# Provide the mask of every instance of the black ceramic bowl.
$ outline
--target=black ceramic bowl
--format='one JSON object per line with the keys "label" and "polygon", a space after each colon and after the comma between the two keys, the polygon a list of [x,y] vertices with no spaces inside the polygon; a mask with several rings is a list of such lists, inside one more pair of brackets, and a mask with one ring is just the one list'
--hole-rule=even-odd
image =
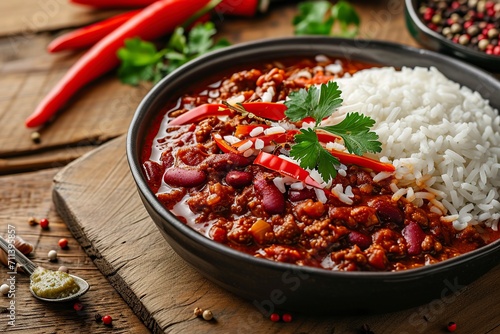
{"label": "black ceramic bowl", "polygon": [[444,53],[491,71],[500,72],[500,56],[489,55],[483,52],[477,51],[471,48],[455,43],[429,28],[425,24],[420,18],[418,14],[418,5],[422,0],[405,0],[405,16],[407,28],[414,39],[425,47],[435,51]]}
{"label": "black ceramic bowl", "polygon": [[233,66],[270,60],[278,60],[288,56],[313,56],[320,54],[394,66],[434,66],[451,79],[478,91],[486,98],[490,98],[493,106],[500,109],[500,83],[481,70],[437,53],[384,42],[346,40],[323,37],[291,38],[265,40],[233,46],[196,59],[170,75],[154,87],[139,105],[130,127],[127,140],[127,154],[130,167],[144,205],[166,240],[177,253],[204,276],[231,292],[248,299],[265,314],[277,309],[302,312],[353,312],[374,311],[383,312],[411,307],[452,294],[479,277],[499,263],[500,241],[483,248],[444,262],[421,268],[399,272],[333,272],[317,268],[305,267],[255,258],[208,239],[184,224],[162,206],[148,186],[142,171],[139,156],[151,121],[163,108],[167,100],[176,97],[201,78],[210,77]]}

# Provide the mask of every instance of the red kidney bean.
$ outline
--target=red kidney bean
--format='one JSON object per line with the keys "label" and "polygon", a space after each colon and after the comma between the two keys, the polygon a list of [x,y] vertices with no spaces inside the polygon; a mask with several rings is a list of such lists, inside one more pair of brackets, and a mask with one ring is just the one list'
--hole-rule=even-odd
{"label": "red kidney bean", "polygon": [[222,154],[218,154],[208,157],[204,162],[216,170],[222,171],[226,170],[226,171],[231,169],[235,167],[243,167],[247,166],[251,164],[252,160],[241,155],[236,154],[232,153],[226,153]]}
{"label": "red kidney bean", "polygon": [[185,188],[195,187],[203,184],[206,180],[207,176],[203,171],[193,169],[171,168],[165,172],[164,176],[164,180],[168,185],[176,187],[187,187]]}
{"label": "red kidney bean", "polygon": [[301,201],[307,199],[316,199],[316,195],[314,189],[311,189],[306,188],[299,190],[295,190],[289,189],[288,194],[288,199],[293,202],[296,202]]}
{"label": "red kidney bean", "polygon": [[241,188],[246,186],[252,183],[253,175],[249,172],[233,170],[233,171],[228,172],[228,173],[225,178],[227,184],[233,187],[237,188]]}
{"label": "red kidney bean", "polygon": [[387,201],[383,200],[378,200],[373,202],[371,206],[376,209],[376,214],[379,220],[383,223],[392,223],[400,225],[404,222],[404,216],[400,209],[393,205]]}
{"label": "red kidney bean", "polygon": [[407,244],[407,250],[409,255],[417,255],[421,253],[422,249],[421,245],[424,240],[426,236],[425,232],[422,229],[418,223],[412,221],[402,230],[402,234]]}
{"label": "red kidney bean", "polygon": [[348,236],[350,243],[354,244],[360,247],[361,249],[365,249],[369,247],[371,243],[371,238],[368,236],[359,232],[355,231],[351,231]]}
{"label": "red kidney bean", "polygon": [[161,164],[158,163],[153,161],[148,160],[143,163],[143,167],[144,173],[150,187],[154,189],[156,191],[159,187],[161,184],[162,177],[164,172],[164,169]]}
{"label": "red kidney bean", "polygon": [[264,210],[270,214],[275,214],[282,213],[285,209],[285,200],[283,195],[275,185],[271,183],[269,183],[264,179],[255,179],[254,182],[254,187],[262,199],[262,206]]}

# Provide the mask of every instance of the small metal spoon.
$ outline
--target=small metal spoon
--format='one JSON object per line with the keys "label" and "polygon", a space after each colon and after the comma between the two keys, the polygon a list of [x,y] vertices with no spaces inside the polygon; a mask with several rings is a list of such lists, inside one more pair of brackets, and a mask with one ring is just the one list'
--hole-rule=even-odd
{"label": "small metal spoon", "polygon": [[[20,264],[26,273],[31,277],[33,273],[38,266],[31,261],[27,257],[11,244],[9,248],[9,243],[2,237],[0,235],[0,248],[4,250],[7,253],[13,249],[15,253],[15,258],[19,265]],[[72,295],[66,297],[60,298],[44,298],[39,296],[34,292],[30,285],[30,291],[34,297],[40,300],[48,302],[64,302],[73,300],[79,298],[89,290],[90,286],[87,281],[79,277],[70,274],[70,275],[80,287],[79,291]]]}

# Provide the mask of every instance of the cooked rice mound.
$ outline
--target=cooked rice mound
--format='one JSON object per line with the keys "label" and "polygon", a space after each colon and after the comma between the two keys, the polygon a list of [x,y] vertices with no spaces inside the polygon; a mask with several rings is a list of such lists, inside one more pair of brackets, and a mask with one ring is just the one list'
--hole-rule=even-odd
{"label": "cooked rice mound", "polygon": [[[432,210],[445,216],[457,230],[482,222],[496,230],[500,213],[499,190],[500,118],[498,114],[480,94],[449,80],[435,68],[404,68],[399,71],[392,68],[375,68],[358,72],[351,77],[338,80],[344,102],[336,116],[357,111],[368,115],[376,121],[375,129],[383,146],[380,160],[392,162],[396,167],[395,177],[399,182],[391,184],[395,199],[404,196],[410,201],[420,206],[429,204]],[[380,180],[391,175],[381,173],[374,177]],[[330,121],[337,122],[338,118]]]}

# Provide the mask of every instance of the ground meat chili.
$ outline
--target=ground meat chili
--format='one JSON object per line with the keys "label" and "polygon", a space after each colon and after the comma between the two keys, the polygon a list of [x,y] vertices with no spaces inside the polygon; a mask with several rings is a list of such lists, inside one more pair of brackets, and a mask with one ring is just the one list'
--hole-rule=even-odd
{"label": "ground meat chili", "polygon": [[[293,60],[277,63],[270,63],[235,72],[183,96],[169,105],[167,112],[156,120],[143,150],[143,167],[150,186],[161,203],[189,226],[212,240],[257,257],[276,261],[343,271],[395,271],[413,268],[442,261],[477,248],[499,238],[499,233],[488,228],[482,234],[473,226],[459,231],[425,206],[417,207],[403,199],[392,201],[391,177],[377,183],[373,181],[374,171],[355,165],[347,165],[345,172],[337,174],[332,187],[340,183],[345,190],[349,185],[352,190],[352,204],[347,204],[331,192],[325,190],[323,202],[318,197],[319,192],[310,186],[282,185],[282,191],[274,181],[284,177],[281,173],[254,163],[256,156],[232,146],[224,139],[234,137],[247,138],[256,125],[267,127],[261,122],[226,107],[223,117],[207,116],[188,124],[174,125],[167,124],[188,111],[207,103],[262,101],[283,101],[293,90],[328,81],[372,66],[363,63],[332,60],[320,59]],[[285,150],[293,137],[282,136],[278,141],[276,136],[260,145],[275,145],[270,154]]]}

